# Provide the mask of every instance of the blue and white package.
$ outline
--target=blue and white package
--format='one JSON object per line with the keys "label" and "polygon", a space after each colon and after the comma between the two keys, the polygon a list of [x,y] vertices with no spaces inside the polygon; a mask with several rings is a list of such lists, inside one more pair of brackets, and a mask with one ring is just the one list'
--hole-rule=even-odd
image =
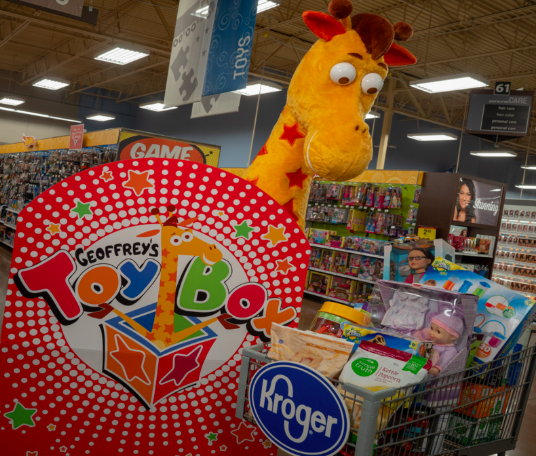
{"label": "blue and white package", "polygon": [[463,286],[464,292],[479,297],[474,332],[484,334],[484,338],[473,360],[473,366],[489,362],[503,355],[508,354],[515,345],[523,332],[532,321],[536,308],[532,300],[518,293],[459,266],[438,256],[420,280],[421,285],[434,280],[436,287],[454,291],[459,291]]}

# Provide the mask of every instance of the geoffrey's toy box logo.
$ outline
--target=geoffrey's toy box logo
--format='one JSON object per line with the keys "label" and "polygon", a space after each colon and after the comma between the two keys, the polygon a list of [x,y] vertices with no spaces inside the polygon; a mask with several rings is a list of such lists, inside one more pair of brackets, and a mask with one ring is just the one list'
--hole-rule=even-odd
{"label": "geoffrey's toy box logo", "polygon": [[61,326],[58,338],[65,337],[71,349],[89,367],[120,383],[148,409],[179,391],[200,386],[202,381],[239,355],[238,351],[245,341],[269,341],[272,323],[295,324],[301,300],[309,250],[305,237],[286,212],[266,195],[247,182],[214,168],[178,160],[135,160],[113,164],[81,173],[52,188],[21,213],[14,254],[13,287],[23,298],[46,303]]}

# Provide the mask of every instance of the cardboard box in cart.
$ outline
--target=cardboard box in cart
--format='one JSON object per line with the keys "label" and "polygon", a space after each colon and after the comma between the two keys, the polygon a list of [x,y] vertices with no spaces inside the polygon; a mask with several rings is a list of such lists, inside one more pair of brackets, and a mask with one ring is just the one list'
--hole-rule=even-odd
{"label": "cardboard box in cart", "polygon": [[448,428],[446,435],[446,439],[465,446],[471,446],[481,444],[487,442],[496,440],[499,434],[503,418],[501,417],[489,419],[476,419],[455,413],[451,413],[449,421]]}
{"label": "cardboard box in cart", "polygon": [[474,331],[484,334],[484,338],[472,362],[471,366],[477,366],[509,353],[533,318],[536,311],[533,301],[524,296],[444,259],[438,257],[420,280],[423,285],[426,281],[434,280],[439,288],[471,294],[478,297],[478,305]]}
{"label": "cardboard box in cart", "polygon": [[[464,382],[462,391],[456,412],[477,419],[487,417],[491,415],[499,415],[505,413],[510,393],[504,385],[499,387],[492,387],[472,382]],[[459,407],[469,403],[472,404],[465,407]],[[483,399],[489,396],[493,396],[488,399]],[[505,394],[497,394],[503,392]]]}

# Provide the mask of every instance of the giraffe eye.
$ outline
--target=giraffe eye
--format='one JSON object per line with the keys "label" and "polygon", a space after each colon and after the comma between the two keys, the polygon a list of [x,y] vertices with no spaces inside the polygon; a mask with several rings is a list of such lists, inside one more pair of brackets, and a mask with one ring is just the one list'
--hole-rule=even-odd
{"label": "giraffe eye", "polygon": [[383,78],[379,74],[375,73],[369,73],[364,76],[361,85],[362,89],[365,94],[374,94],[379,92],[383,86]]}
{"label": "giraffe eye", "polygon": [[188,232],[187,232],[183,234],[182,235],[182,240],[186,242],[190,242],[193,238],[194,237],[192,233]]}
{"label": "giraffe eye", "polygon": [[357,73],[355,67],[351,64],[346,62],[342,62],[333,66],[330,71],[330,77],[332,81],[336,83],[341,85],[345,85],[349,84],[355,80]]}
{"label": "giraffe eye", "polygon": [[182,239],[181,236],[174,236],[170,238],[170,242],[173,246],[177,246],[181,244],[182,243]]}

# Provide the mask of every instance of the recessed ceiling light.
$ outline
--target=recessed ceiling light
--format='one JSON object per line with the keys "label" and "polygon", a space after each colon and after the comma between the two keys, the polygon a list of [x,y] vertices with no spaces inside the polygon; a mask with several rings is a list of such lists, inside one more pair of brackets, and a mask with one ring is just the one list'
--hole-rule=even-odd
{"label": "recessed ceiling light", "polygon": [[25,103],[25,99],[18,97],[10,95],[0,95],[0,104],[3,104],[13,106],[17,106],[21,104]]}
{"label": "recessed ceiling light", "polygon": [[140,108],[149,110],[157,112],[167,111],[168,110],[177,109],[177,107],[176,106],[166,107],[166,105],[161,101],[155,101],[146,103],[140,105]]}
{"label": "recessed ceiling light", "polygon": [[248,84],[245,88],[233,91],[236,93],[247,96],[253,96],[261,94],[263,94],[281,91],[283,87],[273,82],[265,81],[261,83],[256,82]]}
{"label": "recessed ceiling light", "polygon": [[116,117],[117,116],[106,113],[96,113],[86,116],[86,119],[90,120],[99,121],[104,122],[102,121],[107,121],[116,119]]}
{"label": "recessed ceiling light", "polygon": [[60,117],[53,116],[41,113],[34,112],[30,111],[20,110],[9,108],[0,107],[0,110],[5,111],[13,112],[15,113],[41,117],[59,120],[76,123],[81,123],[81,121],[76,119],[72,119]]}
{"label": "recessed ceiling light", "polygon": [[365,119],[381,118],[379,117],[381,117],[379,112],[375,111],[369,111],[371,112],[367,113]]}
{"label": "recessed ceiling light", "polygon": [[420,141],[439,141],[456,140],[458,139],[457,135],[449,133],[417,133],[415,134],[407,134],[408,138]]}
{"label": "recessed ceiling light", "polygon": [[70,83],[69,82],[64,80],[58,79],[57,79],[44,78],[34,83],[33,86],[47,89],[52,90],[57,90],[65,87],[70,85]]}
{"label": "recessed ceiling light", "polygon": [[516,188],[525,189],[536,189],[536,186],[534,185],[516,185]]}
{"label": "recessed ceiling light", "polygon": [[116,46],[102,54],[94,58],[97,60],[103,61],[120,65],[124,65],[145,57],[150,53],[142,48],[129,45],[125,45],[121,44]]}
{"label": "recessed ceiling light", "polygon": [[532,165],[533,166],[521,166],[522,169],[532,170],[536,170],[536,166]]}
{"label": "recessed ceiling light", "polygon": [[409,86],[431,93],[447,92],[450,91],[484,87],[489,85],[489,81],[478,75],[471,73],[462,73],[460,74],[410,81]]}
{"label": "recessed ceiling light", "polygon": [[[280,5],[281,0],[258,0],[257,10],[257,14],[278,6]],[[209,10],[209,6],[205,6],[192,13],[193,17],[194,16],[202,18],[207,18]]]}
{"label": "recessed ceiling light", "polygon": [[470,154],[475,156],[484,157],[517,157],[517,153],[512,151],[506,150],[486,150],[484,151],[471,151]]}

